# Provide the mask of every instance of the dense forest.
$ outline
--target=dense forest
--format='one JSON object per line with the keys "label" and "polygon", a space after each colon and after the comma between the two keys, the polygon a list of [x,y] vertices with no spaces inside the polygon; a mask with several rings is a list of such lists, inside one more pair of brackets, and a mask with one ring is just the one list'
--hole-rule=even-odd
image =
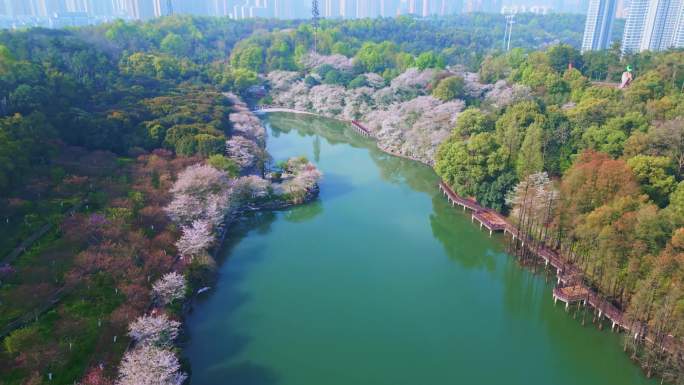
{"label": "dense forest", "polygon": [[[618,48],[583,55],[578,52],[583,17],[570,15],[520,16],[509,52],[502,52],[504,18],[498,15],[479,14],[441,19],[409,18],[344,21],[322,20],[318,29],[305,22],[171,17],[144,23],[119,22],[80,29],[0,32],[0,231],[4,232],[0,244],[0,326],[4,336],[0,362],[0,384],[74,383],[90,384],[135,383],[136,372],[117,372],[117,366],[132,339],[144,347],[123,361],[127,369],[149,360],[172,362],[164,369],[170,383],[181,383],[185,378],[173,353],[185,284],[196,290],[212,261],[195,257],[191,263],[179,261],[178,255],[204,256],[220,223],[216,211],[232,204],[219,199],[224,183],[235,183],[234,190],[252,200],[280,194],[298,203],[319,176],[303,158],[281,164],[279,174],[295,176],[281,184],[271,184],[253,176],[234,178],[266,161],[264,154],[245,154],[264,138],[244,127],[254,123],[245,106],[228,91],[250,102],[272,103],[279,92],[274,76],[291,72],[305,88],[329,87],[351,93],[390,89],[374,106],[387,113],[400,101],[414,102],[413,108],[448,106],[443,113],[457,118],[433,119],[426,129],[443,130],[447,135],[431,143],[435,170],[460,193],[523,221],[540,240],[567,251],[585,271],[585,279],[633,317],[648,324],[656,336],[683,334],[682,259],[684,248],[684,96],[684,53],[672,52],[620,58]],[[681,357],[637,344],[630,350],[650,372],[672,381],[683,381]],[[521,91],[500,104],[468,92],[474,83],[485,88],[495,84]],[[634,66],[636,81],[625,91],[591,81],[616,81],[627,64]],[[12,251],[43,228],[41,237],[15,258]],[[139,318],[153,303],[171,317]],[[530,199],[518,196],[528,185],[545,192]],[[168,274],[183,264],[184,278]],[[415,75],[424,82],[400,86]],[[189,207],[192,200],[205,203],[206,208]],[[367,117],[357,109],[349,117]],[[405,121],[423,125],[417,116]]]}
{"label": "dense forest", "polygon": [[[582,54],[568,47],[556,46],[544,52],[534,52],[519,61],[511,54],[487,57],[480,70],[481,78],[488,80],[503,79],[530,87],[533,97],[510,105],[504,109],[476,108],[467,110],[457,123],[452,135],[439,149],[435,170],[462,195],[475,197],[481,202],[502,211],[511,210],[511,216],[528,233],[541,242],[563,251],[564,255],[582,269],[584,281],[626,312],[628,319],[645,324],[649,344],[627,335],[624,345],[642,364],[649,375],[657,373],[667,380],[679,383],[683,380],[679,352],[684,322],[682,226],[684,188],[682,155],[684,151],[684,75],[684,52],[673,52],[620,59],[617,51]],[[611,80],[628,64],[634,64],[638,70],[634,83],[622,90],[610,85],[591,83],[590,78],[594,71],[605,72]],[[677,351],[670,355],[661,349],[670,336],[675,336]]]}
{"label": "dense forest", "polygon": [[[651,376],[657,373],[668,381],[683,381],[679,353],[672,354],[671,336],[681,336],[684,321],[682,289],[682,197],[684,193],[682,161],[684,126],[684,52],[648,53],[621,57],[618,45],[606,51],[582,53],[569,44],[553,44],[535,51],[516,48],[508,52],[489,52],[476,60],[454,47],[438,49],[439,44],[424,42],[421,51],[391,39],[365,42],[357,49],[348,49],[347,34],[335,41],[324,26],[317,34],[318,55],[295,48],[302,37],[279,31],[256,35],[238,43],[230,58],[232,65],[268,75],[268,85],[272,90],[266,102],[329,116],[363,121],[375,135],[382,149],[433,164],[437,172],[460,194],[507,214],[531,237],[559,251],[584,272],[581,279],[626,313],[630,321],[646,325],[640,340],[627,335],[624,346]],[[617,83],[627,66],[634,69],[635,81],[622,90]],[[446,126],[450,132],[433,155],[430,149],[436,139],[433,134]],[[273,47],[294,41],[294,49],[277,50]],[[459,115],[454,126],[449,126],[452,116]]]}

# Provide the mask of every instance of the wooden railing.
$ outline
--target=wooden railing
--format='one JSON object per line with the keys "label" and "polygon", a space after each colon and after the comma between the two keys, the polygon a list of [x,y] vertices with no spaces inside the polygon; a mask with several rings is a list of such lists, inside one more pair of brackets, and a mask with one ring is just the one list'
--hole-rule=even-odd
{"label": "wooden railing", "polygon": [[[543,243],[532,239],[528,236],[523,236],[516,226],[503,219],[505,223],[503,231],[510,234],[512,238],[521,242],[522,246],[549,264],[556,268],[556,274],[558,278],[558,286],[554,289],[553,296],[566,302],[577,302],[581,301],[595,309],[599,314],[599,319],[604,316],[612,322],[612,328],[619,327],[634,334],[636,338],[643,338],[648,342],[653,343],[653,338],[645,334],[648,327],[642,323],[628,320],[624,312],[588,285],[582,281],[583,271],[556,251]],[[444,182],[440,180],[439,187],[451,202],[473,211],[474,215],[480,212],[493,210],[482,207],[475,201],[461,197],[457,194]],[[570,285],[578,287],[580,291],[587,293],[585,298],[564,297],[559,290],[564,285]],[[664,336],[663,348],[671,352],[675,350],[676,345],[681,345],[681,341],[672,336]],[[502,218],[504,217],[497,213]]]}

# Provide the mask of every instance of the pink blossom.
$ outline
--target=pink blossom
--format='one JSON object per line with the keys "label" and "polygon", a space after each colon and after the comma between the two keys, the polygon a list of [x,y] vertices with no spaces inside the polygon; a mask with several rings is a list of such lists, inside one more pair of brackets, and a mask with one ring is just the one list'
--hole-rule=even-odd
{"label": "pink blossom", "polygon": [[186,288],[186,282],[184,277],[180,274],[176,272],[169,272],[153,284],[153,292],[155,297],[164,305],[166,305],[176,300],[181,299],[185,296]]}
{"label": "pink blossom", "polygon": [[181,371],[179,360],[172,351],[149,345],[142,345],[125,354],[121,362],[119,369],[119,377],[116,383],[118,385],[182,385],[188,376]]}
{"label": "pink blossom", "polygon": [[129,325],[129,336],[135,340],[138,344],[147,345],[152,345],[158,347],[171,347],[174,340],[178,337],[180,325],[180,323],[174,320],[170,320],[167,315],[163,313],[159,315],[144,315],[139,317]]}
{"label": "pink blossom", "polygon": [[214,237],[211,230],[211,225],[209,222],[201,220],[196,220],[189,226],[182,227],[182,237],[176,242],[176,246],[180,254],[183,256],[193,257],[205,253],[207,250],[214,242]]}

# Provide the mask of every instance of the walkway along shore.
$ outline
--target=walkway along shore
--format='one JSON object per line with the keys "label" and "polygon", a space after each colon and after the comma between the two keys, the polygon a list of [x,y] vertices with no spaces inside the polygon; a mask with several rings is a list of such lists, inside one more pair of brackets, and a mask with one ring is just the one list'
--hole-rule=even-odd
{"label": "walkway along shore", "polygon": [[[556,269],[557,284],[552,293],[554,304],[559,300],[565,304],[566,312],[574,302],[579,306],[591,306],[598,314],[598,321],[600,325],[605,316],[611,323],[611,330],[624,330],[631,333],[636,341],[641,338],[651,344],[655,343],[652,336],[647,334],[648,326],[638,322],[627,320],[623,311],[618,308],[582,281],[582,270],[574,264],[570,263],[555,250],[527,236],[523,236],[516,226],[509,222],[503,215],[492,209],[481,206],[475,200],[459,196],[444,181],[440,181],[439,188],[453,206],[458,206],[464,210],[471,210],[471,222],[479,222],[480,228],[485,227],[491,235],[495,232],[502,232],[506,235],[510,235],[513,242],[519,242],[521,247],[525,248],[544,261],[546,268],[550,265]],[[256,106],[254,113],[285,112],[311,115],[330,118],[313,112],[267,105]],[[351,128],[363,136],[376,139],[370,130],[357,120],[348,121],[337,118],[331,118],[339,121],[350,124]],[[674,346],[679,343],[673,336],[669,335],[664,337],[663,348],[670,352],[675,352]],[[378,149],[391,155],[419,162],[432,167],[434,166],[406,155],[398,154],[383,148],[376,142]]]}
{"label": "walkway along shore", "polygon": [[[647,326],[641,323],[627,320],[623,311],[618,308],[581,280],[582,272],[580,268],[564,259],[559,253],[542,243],[522,235],[518,228],[509,222],[505,217],[494,210],[483,207],[473,200],[459,196],[444,181],[440,181],[439,188],[453,206],[459,206],[466,210],[472,211],[471,220],[479,222],[480,228],[484,227],[488,230],[491,236],[493,232],[502,232],[506,235],[510,235],[513,242],[520,242],[521,247],[525,248],[544,261],[546,267],[551,266],[556,269],[557,285],[553,290],[552,295],[555,304],[559,300],[565,303],[566,312],[572,303],[584,306],[589,305],[598,312],[598,323],[602,322],[603,316],[612,323],[611,330],[624,330],[633,334],[635,340],[641,338],[652,344],[656,342],[647,332]],[[674,352],[677,341],[673,336],[669,335],[664,338],[662,347],[669,352]]]}

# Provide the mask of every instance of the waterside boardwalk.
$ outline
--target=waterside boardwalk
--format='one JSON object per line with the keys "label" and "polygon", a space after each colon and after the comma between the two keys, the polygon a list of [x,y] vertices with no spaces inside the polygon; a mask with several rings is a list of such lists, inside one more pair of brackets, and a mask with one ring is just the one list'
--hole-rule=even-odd
{"label": "waterside boardwalk", "polygon": [[364,126],[359,122],[355,120],[352,120],[351,123],[352,128],[353,128],[359,133],[363,136],[368,137],[372,137],[372,135],[370,131]]}
{"label": "waterside boardwalk", "polygon": [[[513,240],[518,240],[523,248],[527,243],[527,249],[534,255],[544,260],[546,267],[550,265],[555,268],[558,281],[552,293],[554,303],[560,300],[566,304],[566,310],[573,303],[593,307],[598,314],[599,323],[604,316],[612,323],[611,330],[621,329],[633,333],[635,338],[644,337],[646,326],[640,323],[628,321],[621,310],[583,282],[581,270],[573,264],[568,262],[555,250],[526,236],[522,236],[517,228],[496,211],[481,206],[475,200],[464,198],[455,193],[445,182],[440,181],[439,188],[453,206],[458,205],[473,212],[471,217],[472,221],[478,220],[481,228],[486,227],[490,233],[502,231],[505,235],[509,233]],[[669,350],[678,342],[671,335],[665,338],[664,347]],[[647,335],[646,341],[653,342]]]}

